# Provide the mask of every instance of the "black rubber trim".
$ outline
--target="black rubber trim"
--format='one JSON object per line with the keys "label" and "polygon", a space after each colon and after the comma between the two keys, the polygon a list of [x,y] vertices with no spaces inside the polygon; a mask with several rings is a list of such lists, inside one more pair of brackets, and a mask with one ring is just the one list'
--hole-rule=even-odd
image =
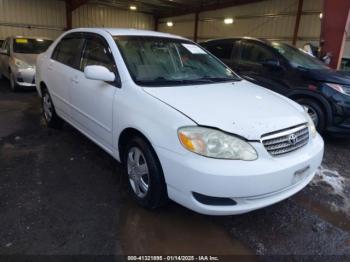
{"label": "black rubber trim", "polygon": [[192,193],[195,199],[199,202],[206,205],[217,206],[232,206],[237,205],[237,202],[229,198],[213,197],[204,195],[194,192]]}

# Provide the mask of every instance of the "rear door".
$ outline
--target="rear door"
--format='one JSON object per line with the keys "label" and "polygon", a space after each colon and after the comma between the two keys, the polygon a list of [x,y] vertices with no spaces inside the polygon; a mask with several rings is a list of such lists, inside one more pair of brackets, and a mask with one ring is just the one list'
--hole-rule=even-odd
{"label": "rear door", "polygon": [[107,82],[87,79],[84,74],[85,67],[91,65],[97,65],[104,66],[112,72],[116,74],[118,80],[116,64],[107,41],[100,35],[89,33],[90,34],[85,34],[86,42],[79,70],[74,71],[72,87],[70,93],[72,108],[72,115],[75,123],[84,131],[92,137],[107,150],[112,151],[113,145],[112,135],[113,123],[113,107],[114,95],[118,87],[117,81],[113,82]]}
{"label": "rear door", "polygon": [[69,91],[72,85],[73,77],[75,72],[79,71],[81,54],[84,44],[84,39],[82,34],[78,33],[74,33],[66,36],[56,46],[51,58],[47,65],[47,84],[57,112],[60,115],[68,119],[71,119],[71,110],[70,95]]}

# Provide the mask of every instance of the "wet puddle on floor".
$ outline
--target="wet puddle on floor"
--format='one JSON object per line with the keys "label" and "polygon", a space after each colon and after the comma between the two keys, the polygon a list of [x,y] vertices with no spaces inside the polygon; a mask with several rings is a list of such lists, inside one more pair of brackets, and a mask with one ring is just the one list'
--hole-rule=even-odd
{"label": "wet puddle on floor", "polygon": [[164,255],[168,254],[207,255],[254,255],[254,253],[237,240],[233,239],[225,229],[211,221],[211,217],[200,215],[172,203],[169,207],[154,212],[148,211],[140,207],[133,203],[127,203],[122,210],[122,216],[120,219],[120,243],[124,254],[141,255],[149,254]]}
{"label": "wet puddle on floor", "polygon": [[318,215],[318,216],[332,224],[346,231],[350,231],[350,218],[347,217],[346,214],[339,211],[333,211],[328,208],[320,203],[317,202],[303,195],[298,194],[294,198],[298,204]]}

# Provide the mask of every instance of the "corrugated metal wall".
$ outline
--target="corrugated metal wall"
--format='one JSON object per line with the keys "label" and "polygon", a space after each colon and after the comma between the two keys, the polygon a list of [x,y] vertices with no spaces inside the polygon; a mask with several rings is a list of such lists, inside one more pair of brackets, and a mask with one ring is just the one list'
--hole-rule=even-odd
{"label": "corrugated metal wall", "polygon": [[[0,0],[0,40],[12,35],[33,36],[43,36],[52,38],[56,38],[63,32],[66,25],[66,13],[64,1],[52,0]],[[102,7],[97,5],[89,4],[82,6],[73,12],[73,27],[121,27],[147,29],[154,29],[154,20],[153,16],[137,12],[120,10],[113,7]]]}
{"label": "corrugated metal wall", "polygon": [[51,0],[0,0],[0,39],[4,39],[5,37],[13,35],[34,36],[42,36],[54,38],[61,34],[65,26],[66,20],[65,4],[63,1]]}
{"label": "corrugated metal wall", "polygon": [[[199,23],[198,40],[201,41],[214,38],[236,36],[245,36],[260,37],[288,42],[292,41],[298,4],[298,0],[269,0],[260,2],[212,11],[200,13],[199,17],[200,21]],[[304,0],[303,13],[300,24],[298,45],[300,46],[306,42],[318,41],[320,35],[321,21],[318,15],[322,12],[323,0]],[[160,20],[159,29],[161,31],[168,32],[181,35],[189,38],[193,38],[194,24],[194,15],[187,15],[189,16],[175,17]],[[235,22],[230,25],[224,25],[223,20],[228,17],[234,18]],[[174,27],[166,27],[165,23],[170,20],[174,22]]]}
{"label": "corrugated metal wall", "polygon": [[103,6],[92,4],[88,4],[82,6],[73,12],[73,27],[121,27],[128,28],[149,29],[154,30],[154,20],[153,16],[137,12],[122,10],[112,7]]}

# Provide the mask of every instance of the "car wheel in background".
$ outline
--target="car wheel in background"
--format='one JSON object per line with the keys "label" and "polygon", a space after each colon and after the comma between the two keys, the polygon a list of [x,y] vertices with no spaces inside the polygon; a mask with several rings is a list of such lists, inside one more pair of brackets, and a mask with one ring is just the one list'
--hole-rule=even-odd
{"label": "car wheel in background", "polygon": [[43,116],[45,121],[49,127],[57,129],[61,128],[64,122],[63,121],[56,113],[51,97],[47,89],[44,89],[42,93],[42,110]]}
{"label": "car wheel in background", "polygon": [[301,105],[302,105],[309,115],[314,122],[317,129],[319,133],[323,133],[325,131],[326,123],[326,118],[325,113],[319,103],[312,99],[305,98],[301,98],[296,101]]}
{"label": "car wheel in background", "polygon": [[150,209],[155,209],[166,204],[168,200],[166,186],[162,169],[157,156],[150,144],[141,137],[136,136],[131,138],[123,152],[123,165],[128,178],[129,189],[133,197],[140,206]]}

